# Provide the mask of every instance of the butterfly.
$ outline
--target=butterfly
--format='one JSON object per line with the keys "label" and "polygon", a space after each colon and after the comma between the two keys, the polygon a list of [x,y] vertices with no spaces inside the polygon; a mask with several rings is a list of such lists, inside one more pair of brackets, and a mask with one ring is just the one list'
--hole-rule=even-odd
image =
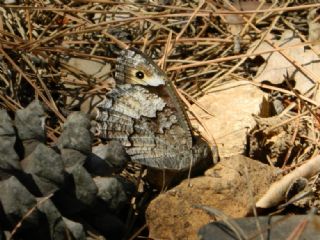
{"label": "butterfly", "polygon": [[182,171],[194,166],[210,155],[210,149],[205,141],[198,137],[193,136],[190,122],[175,89],[170,81],[168,81],[165,73],[155,64],[153,60],[137,49],[133,48],[122,50],[117,60],[115,75],[117,86],[105,95],[106,99],[97,106],[98,111],[96,116],[98,135],[102,138],[108,141],[115,140],[119,141],[125,148],[132,161],[152,168],[174,170]]}

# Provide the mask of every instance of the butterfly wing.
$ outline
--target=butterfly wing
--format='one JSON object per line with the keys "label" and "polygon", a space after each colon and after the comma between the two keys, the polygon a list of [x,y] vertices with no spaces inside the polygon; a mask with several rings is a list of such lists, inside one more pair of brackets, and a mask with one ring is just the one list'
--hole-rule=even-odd
{"label": "butterfly wing", "polygon": [[119,84],[126,84],[124,83],[156,87],[157,86],[165,85],[166,76],[152,60],[147,56],[137,49],[132,48],[130,49],[125,49],[121,51],[117,60],[115,78]]}
{"label": "butterfly wing", "polygon": [[118,140],[125,147],[128,154],[132,160],[141,164],[155,168],[180,170],[186,169],[200,161],[202,157],[208,153],[208,148],[206,144],[194,144],[192,138],[190,125],[185,112],[175,91],[171,84],[166,81],[166,75],[156,65],[151,59],[138,50],[134,49],[128,49],[122,51],[117,60],[116,71],[115,77],[118,83],[117,87],[106,95],[106,100],[98,106],[97,127],[99,135],[108,140]]}
{"label": "butterfly wing", "polygon": [[153,60],[139,50],[134,48],[122,50],[117,60],[115,77],[118,83],[122,84],[126,83],[129,84],[145,86],[151,91],[155,92],[165,101],[167,105],[175,111],[178,119],[178,123],[185,131],[185,138],[187,139],[189,147],[192,147],[191,125],[184,109],[183,110],[183,105],[172,83],[168,81],[165,73],[155,64]]}
{"label": "butterfly wing", "polygon": [[98,106],[98,113],[96,118],[97,124],[97,128],[99,136],[108,140],[118,140],[126,149],[126,151],[133,161],[148,166],[156,168],[165,169],[183,170],[201,160],[202,156],[206,155],[206,148],[196,145],[190,148],[188,141],[189,134],[178,124],[178,120],[174,110],[170,108],[162,98],[143,87],[138,85],[125,84],[118,86],[106,95],[106,100]]}

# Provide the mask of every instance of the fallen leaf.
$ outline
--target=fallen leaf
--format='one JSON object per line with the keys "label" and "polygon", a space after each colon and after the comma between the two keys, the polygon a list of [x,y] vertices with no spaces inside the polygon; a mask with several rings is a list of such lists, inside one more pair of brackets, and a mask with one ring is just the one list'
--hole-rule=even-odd
{"label": "fallen leaf", "polygon": [[213,92],[204,96],[197,101],[202,107],[213,115],[208,115],[204,110],[195,105],[191,106],[196,114],[202,118],[202,122],[206,125],[207,132],[199,126],[197,126],[202,135],[209,139],[212,135],[218,146],[219,154],[220,158],[223,158],[244,153],[246,148],[248,131],[254,127],[256,123],[252,115],[267,115],[268,109],[266,102],[266,95],[258,88],[246,82],[233,82],[224,85],[220,88],[218,88]]}
{"label": "fallen leaf", "polygon": [[[260,55],[264,58],[265,62],[264,64],[260,66],[257,74],[254,80],[256,82],[262,82],[266,81],[276,85],[284,82],[287,75],[292,76],[295,81],[295,89],[304,94],[315,86],[315,80],[311,79],[303,73],[298,69],[279,52],[273,52]],[[319,57],[311,50],[305,50],[303,46],[298,46],[300,47],[289,48],[281,52],[286,55],[292,59],[298,64],[304,67],[308,71],[312,73],[316,76],[320,76],[320,64]],[[285,31],[280,40],[272,40],[273,44],[282,48],[298,45],[301,41],[300,39],[295,37],[291,31]],[[253,52],[254,53],[269,51],[274,50],[273,46],[266,42],[262,42]],[[257,41],[251,45],[254,47],[257,45]]]}

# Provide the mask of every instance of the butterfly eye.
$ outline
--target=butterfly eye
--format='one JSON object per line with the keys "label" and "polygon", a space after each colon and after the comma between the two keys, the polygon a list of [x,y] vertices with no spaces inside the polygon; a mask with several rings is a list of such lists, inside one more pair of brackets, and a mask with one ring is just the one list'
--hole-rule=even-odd
{"label": "butterfly eye", "polygon": [[144,73],[141,71],[137,71],[136,74],[135,74],[138,79],[143,79],[144,77]]}

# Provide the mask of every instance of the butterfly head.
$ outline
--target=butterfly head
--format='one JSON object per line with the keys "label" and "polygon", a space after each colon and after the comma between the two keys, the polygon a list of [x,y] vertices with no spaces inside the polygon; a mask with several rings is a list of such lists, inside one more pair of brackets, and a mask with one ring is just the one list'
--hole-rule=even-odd
{"label": "butterfly head", "polygon": [[150,86],[157,86],[164,85],[166,77],[165,73],[153,62],[154,61],[137,49],[132,48],[128,49],[122,50],[118,58],[117,58],[115,78],[119,83],[123,83],[136,84]]}

